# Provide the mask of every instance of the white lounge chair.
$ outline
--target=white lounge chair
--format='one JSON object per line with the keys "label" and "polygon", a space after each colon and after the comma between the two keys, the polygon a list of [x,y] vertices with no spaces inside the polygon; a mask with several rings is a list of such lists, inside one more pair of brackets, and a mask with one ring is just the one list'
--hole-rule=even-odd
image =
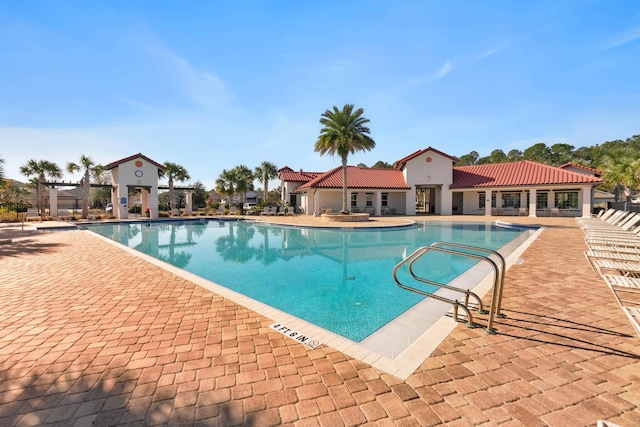
{"label": "white lounge chair", "polygon": [[585,252],[586,257],[591,257],[599,259],[607,259],[614,260],[627,261],[640,262],[640,251],[636,253],[624,253],[620,252],[600,251],[591,250]]}
{"label": "white lounge chair", "polygon": [[589,256],[586,256],[593,268],[602,275],[608,272],[614,272],[617,274],[624,276],[637,276],[640,272],[640,262],[636,262],[616,260],[598,258]]}
{"label": "white lounge chair", "polygon": [[604,245],[591,245],[590,248],[592,251],[601,252],[628,253],[629,254],[640,254],[640,249],[632,247],[620,247]]}
{"label": "white lounge chair", "polygon": [[28,208],[26,214],[25,220],[27,221],[32,220],[41,220],[42,218],[40,214],[36,208]]}
{"label": "white lounge chair", "polygon": [[640,251],[634,254],[615,252],[592,251],[584,252],[587,259],[592,267],[603,279],[614,295],[638,335],[640,335],[640,261],[636,260],[640,258]]}

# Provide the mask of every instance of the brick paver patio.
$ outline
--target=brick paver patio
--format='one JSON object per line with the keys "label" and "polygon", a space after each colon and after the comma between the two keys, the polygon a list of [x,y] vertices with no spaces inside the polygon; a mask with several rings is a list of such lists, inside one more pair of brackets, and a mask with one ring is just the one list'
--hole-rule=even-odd
{"label": "brick paver patio", "polygon": [[26,236],[0,246],[0,425],[59,425],[63,426],[144,425],[270,426],[413,425],[595,426],[599,419],[630,427],[640,425],[640,340],[603,281],[591,270],[584,257],[583,235],[573,218],[521,218],[517,220],[542,223],[550,227],[522,254],[523,263],[508,270],[503,305],[506,318],[497,320],[497,336],[459,325],[405,382],[324,345],[314,351],[268,328],[272,321],[101,240],[86,231],[65,231]]}

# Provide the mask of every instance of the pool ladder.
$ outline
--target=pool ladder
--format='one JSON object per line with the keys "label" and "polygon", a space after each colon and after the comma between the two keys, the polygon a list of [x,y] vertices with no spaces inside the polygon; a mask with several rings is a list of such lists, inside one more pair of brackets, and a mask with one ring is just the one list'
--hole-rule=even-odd
{"label": "pool ladder", "polygon": [[[476,300],[478,314],[489,314],[487,325],[484,329],[487,333],[496,334],[493,324],[495,317],[504,317],[500,312],[504,277],[506,266],[505,259],[499,252],[484,248],[449,242],[436,242],[429,246],[420,247],[410,255],[394,267],[393,272],[394,281],[400,288],[411,291],[430,298],[453,304],[453,319],[458,322],[458,309],[463,309],[467,315],[467,327],[474,328],[478,326],[474,322],[469,303],[470,296]],[[469,290],[455,287],[419,277],[414,273],[413,264],[431,251],[450,254],[456,256],[471,258],[491,265],[494,273],[494,280],[489,311],[484,310],[481,298]],[[400,282],[397,275],[400,268],[408,263],[408,270],[412,278],[417,281],[464,294],[464,302],[434,294],[407,285]],[[481,255],[474,253],[464,252],[468,250],[485,254]]]}

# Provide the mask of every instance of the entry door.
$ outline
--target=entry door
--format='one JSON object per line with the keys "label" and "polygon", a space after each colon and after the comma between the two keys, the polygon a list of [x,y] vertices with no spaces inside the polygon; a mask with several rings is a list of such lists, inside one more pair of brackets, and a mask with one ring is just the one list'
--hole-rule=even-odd
{"label": "entry door", "polygon": [[289,194],[290,198],[289,202],[290,208],[289,212],[295,212],[297,213],[298,211],[297,194]]}
{"label": "entry door", "polygon": [[426,187],[416,187],[416,213],[431,213],[435,212],[435,193],[432,188]]}
{"label": "entry door", "polygon": [[452,195],[452,213],[455,215],[459,215],[463,213],[463,205],[464,207],[463,198],[463,192],[454,192]]}

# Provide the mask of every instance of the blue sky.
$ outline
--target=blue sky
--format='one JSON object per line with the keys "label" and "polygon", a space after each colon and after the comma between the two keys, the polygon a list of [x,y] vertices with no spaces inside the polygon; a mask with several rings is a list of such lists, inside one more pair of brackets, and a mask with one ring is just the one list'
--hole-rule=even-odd
{"label": "blue sky", "polygon": [[[221,171],[243,164],[253,169],[263,161],[310,171],[323,171],[340,165],[340,159],[318,155],[313,148],[321,127],[318,121],[324,110],[350,103],[364,109],[376,148],[351,155],[349,164],[392,162],[428,145],[457,157],[474,150],[486,156],[494,149],[524,149],[537,142],[586,146],[640,134],[640,3],[636,1],[525,0],[311,1],[196,1],[130,0],[90,1],[0,0],[0,156],[5,159],[5,176],[25,181],[18,168],[30,159],[55,161],[63,169],[68,161],[78,162],[83,153],[102,165],[140,152],[157,161],[179,163],[210,190]],[[64,180],[77,180],[80,176],[67,174]]]}

